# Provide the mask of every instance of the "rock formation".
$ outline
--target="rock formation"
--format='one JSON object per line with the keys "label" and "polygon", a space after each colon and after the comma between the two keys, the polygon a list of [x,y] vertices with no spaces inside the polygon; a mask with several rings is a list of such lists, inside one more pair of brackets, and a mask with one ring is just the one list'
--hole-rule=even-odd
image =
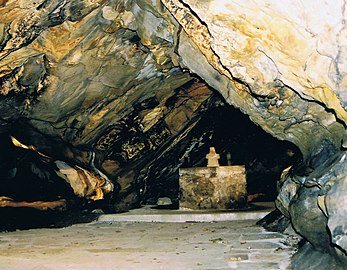
{"label": "rock formation", "polygon": [[[253,1],[189,0],[78,0],[43,0],[31,1],[1,0],[0,5],[0,131],[8,156],[1,158],[3,181],[1,190],[7,201],[26,201],[27,194],[12,187],[11,183],[26,169],[34,180],[46,186],[45,192],[36,191],[40,201],[59,201],[62,191],[96,200],[104,198],[113,202],[115,210],[123,210],[139,204],[150,193],[149,186],[154,184],[153,179],[166,178],[166,188],[175,186],[171,177],[195,148],[200,148],[209,131],[192,139],[194,131],[203,117],[211,110],[227,104],[237,107],[265,131],[277,138],[295,144],[302,153],[302,162],[284,173],[279,184],[278,208],[290,219],[295,230],[308,241],[303,252],[325,253],[331,264],[346,263],[346,211],[343,206],[347,196],[344,142],[347,119],[346,104],[347,41],[345,1],[337,0],[332,3],[326,1],[268,0],[257,3]],[[22,144],[15,146],[9,141],[10,135]],[[59,190],[51,188],[52,183],[59,183]]]}

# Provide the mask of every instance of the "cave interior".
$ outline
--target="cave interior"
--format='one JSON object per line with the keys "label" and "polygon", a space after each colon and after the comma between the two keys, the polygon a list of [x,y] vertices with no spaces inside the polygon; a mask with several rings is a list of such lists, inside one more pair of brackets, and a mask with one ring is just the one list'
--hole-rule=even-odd
{"label": "cave interior", "polygon": [[[137,179],[137,183],[128,188],[124,193],[119,186],[113,194],[100,201],[92,201],[77,197],[69,184],[58,177],[54,171],[54,166],[43,157],[35,150],[15,145],[11,139],[12,134],[18,138],[29,138],[25,124],[21,125],[20,119],[8,133],[1,134],[1,142],[0,147],[1,155],[1,174],[2,184],[0,190],[0,194],[19,202],[52,201],[64,198],[69,202],[66,209],[50,210],[46,211],[25,207],[7,208],[0,208],[8,218],[1,221],[2,230],[48,226],[61,226],[84,220],[89,221],[97,216],[90,213],[97,208],[109,213],[120,212],[145,205],[156,205],[158,199],[162,197],[169,197],[173,203],[169,208],[178,209],[180,193],[178,168],[207,167],[206,155],[212,145],[220,155],[219,166],[240,165],[246,165],[247,193],[257,201],[274,201],[278,193],[277,184],[283,170],[302,161],[302,156],[299,149],[292,143],[285,141],[280,141],[264,131],[239,110],[226,103],[218,92],[211,89],[212,95],[209,108],[204,108],[200,114],[190,121],[195,125],[180,142],[160,159],[155,160],[146,172]],[[125,197],[136,192],[138,199],[130,205],[120,209],[113,206],[119,202],[121,196]],[[146,108],[140,108],[137,113],[156,105],[154,100],[147,100],[141,103]],[[116,142],[109,156],[116,156],[120,142]],[[122,133],[124,141],[132,136],[131,131]],[[143,162],[151,163],[144,152]],[[115,183],[119,174],[115,174],[112,179]],[[180,88],[191,86],[192,82]],[[138,140],[146,140],[139,136]],[[195,77],[194,82],[199,81]],[[141,189],[147,190],[141,193]],[[135,160],[138,167],[139,162]]]}
{"label": "cave interior", "polygon": [[292,269],[314,269],[346,269],[347,261],[347,195],[346,131],[347,123],[347,54],[345,1],[314,1],[286,0],[279,4],[275,0],[255,1],[134,0],[28,1],[0,0],[0,214],[0,229],[4,231],[42,227],[59,227],[96,219],[98,215],[120,213],[146,205],[155,205],[160,198],[169,198],[173,208],[178,208],[182,192],[179,182],[179,168],[205,168],[210,147],[216,148],[221,166],[245,165],[248,197],[243,208],[252,207],[252,201],[275,201],[276,210],[259,223],[268,229],[283,232],[290,229],[305,240],[292,260]]}

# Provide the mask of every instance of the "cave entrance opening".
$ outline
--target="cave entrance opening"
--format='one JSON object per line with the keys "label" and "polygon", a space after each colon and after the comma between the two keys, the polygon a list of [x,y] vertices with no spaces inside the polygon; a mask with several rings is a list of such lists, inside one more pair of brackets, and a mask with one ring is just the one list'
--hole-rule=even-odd
{"label": "cave entrance opening", "polygon": [[[224,102],[217,102],[218,105],[208,109],[189,132],[176,151],[176,153],[171,153],[171,158],[176,158],[175,162],[182,168],[207,167],[206,153],[207,155],[210,147],[214,147],[220,156],[219,162],[220,166],[241,165],[245,165],[246,171],[248,201],[274,201],[277,195],[277,184],[283,170],[288,167],[301,161],[301,152],[295,145],[287,141],[280,141],[264,131],[263,129],[252,122],[249,117],[234,107]],[[180,196],[178,178],[178,169],[172,176],[167,177],[161,172],[155,172],[159,177],[149,178],[147,191],[145,198],[148,204],[155,204],[160,197],[171,197],[171,201],[176,201]]]}

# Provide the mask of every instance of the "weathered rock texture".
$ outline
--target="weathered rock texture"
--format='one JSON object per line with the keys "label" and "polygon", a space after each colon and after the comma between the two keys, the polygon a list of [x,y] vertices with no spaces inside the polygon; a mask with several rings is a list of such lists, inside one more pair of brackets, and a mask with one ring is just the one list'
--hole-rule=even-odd
{"label": "weathered rock texture", "polygon": [[[185,31],[180,32],[179,51],[182,63],[205,79],[208,83],[220,91],[227,100],[251,116],[251,119],[278,138],[290,140],[299,146],[305,156],[313,153],[322,140],[326,138],[339,148],[343,132],[343,125],[336,122],[346,122],[343,90],[346,86],[344,79],[343,61],[340,57],[344,50],[344,0],[334,4],[334,8],[323,3],[321,13],[310,13],[309,7],[314,4],[303,4],[299,1],[289,1],[279,4],[275,1],[267,1],[256,4],[251,1],[195,1],[163,0],[165,4]],[[196,62],[198,54],[202,60]]]}
{"label": "weathered rock texture", "polygon": [[[17,152],[23,162],[15,155],[4,161],[4,181],[11,184],[22,172],[18,168],[26,168],[37,182],[46,183],[54,199],[59,199],[59,193],[50,187],[51,183],[62,181],[59,191],[70,189],[71,179],[82,181],[88,179],[111,180],[114,186],[100,194],[100,182],[81,192],[74,190],[75,194],[95,199],[107,196],[119,211],[136,205],[150,193],[148,189],[154,179],[165,179],[163,186],[174,186],[172,176],[196,148],[201,149],[208,138],[212,129],[194,137],[194,128],[208,111],[226,102],[237,107],[250,116],[251,120],[278,139],[291,141],[300,149],[304,159],[300,167],[294,167],[282,180],[278,204],[283,213],[292,219],[293,227],[308,240],[315,249],[330,255],[340,262],[346,260],[346,215],[343,204],[346,199],[344,153],[340,153],[347,121],[346,104],[347,41],[345,1],[279,1],[161,0],[102,0],[98,1],[80,0],[26,1],[0,0],[0,133],[13,136],[25,145],[33,147]],[[23,201],[27,194],[13,190],[14,200]],[[5,189],[1,195],[11,197],[11,192]],[[210,87],[218,91],[223,98],[218,97]],[[77,167],[82,177],[75,173]],[[331,232],[325,231],[326,224]]]}

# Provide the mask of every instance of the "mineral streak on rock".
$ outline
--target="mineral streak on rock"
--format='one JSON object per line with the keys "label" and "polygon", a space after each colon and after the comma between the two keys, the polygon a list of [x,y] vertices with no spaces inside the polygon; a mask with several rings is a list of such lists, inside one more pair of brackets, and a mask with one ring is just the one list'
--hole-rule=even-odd
{"label": "mineral streak on rock", "polygon": [[[58,160],[53,161],[52,158],[38,151],[35,147],[31,145],[27,145],[23,144],[13,137],[10,138],[14,146],[33,151],[38,154],[43,161],[47,163],[55,163],[57,167],[56,172],[58,176],[59,176],[68,182],[72,188],[75,194],[80,197],[85,197],[89,198],[93,200],[100,200],[104,198],[104,193],[109,193],[113,191],[113,185],[106,175],[101,172],[94,167],[97,171],[93,173],[89,171],[78,166],[71,167],[66,163],[62,161]],[[31,208],[30,204],[20,203],[18,204],[4,204],[7,206],[20,207],[20,205],[27,205]],[[93,152],[92,161],[92,166],[94,162],[95,155]]]}
{"label": "mineral streak on rock", "polygon": [[63,209],[66,205],[66,201],[65,199],[61,199],[56,201],[44,202],[45,201],[27,202],[23,201],[17,202],[10,198],[4,196],[0,196],[0,207],[24,207],[33,208],[44,211],[48,209],[53,209],[51,210],[58,209]]}

